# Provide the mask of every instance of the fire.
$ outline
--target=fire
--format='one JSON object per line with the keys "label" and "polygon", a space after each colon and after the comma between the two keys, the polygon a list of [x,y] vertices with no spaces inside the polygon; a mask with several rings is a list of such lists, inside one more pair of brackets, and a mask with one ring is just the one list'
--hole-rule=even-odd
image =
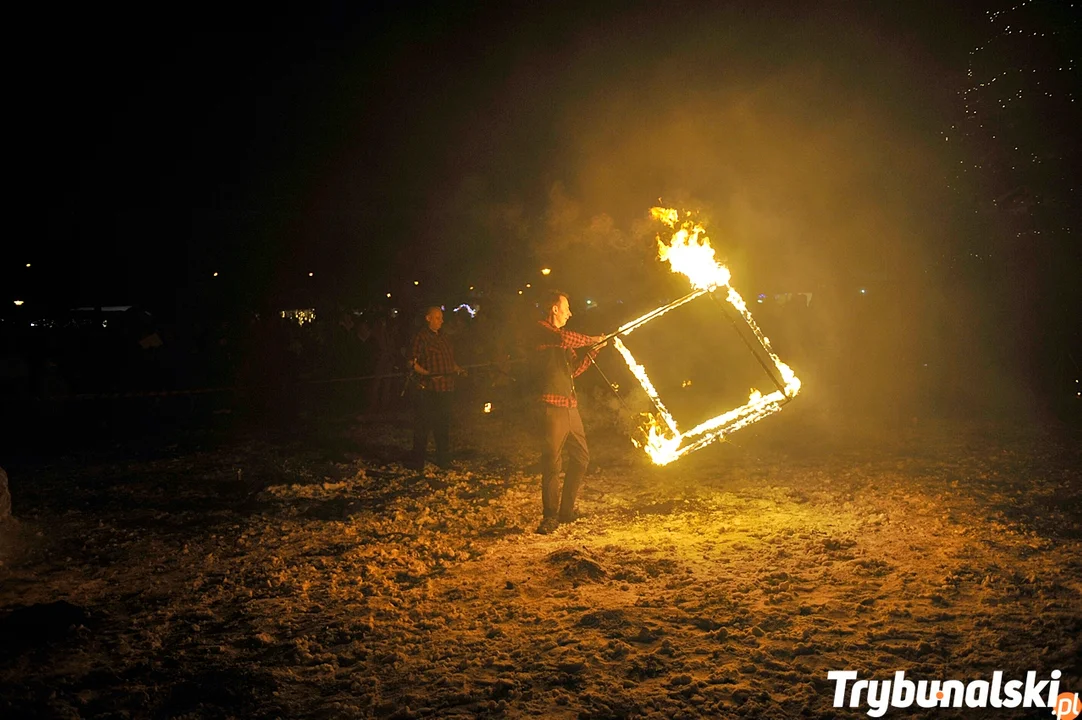
{"label": "fire", "polygon": [[657,239],[659,259],[669,263],[672,272],[684,274],[695,288],[702,290],[711,290],[716,287],[727,285],[731,276],[729,270],[715,260],[715,252],[710,243],[704,226],[688,218],[677,230],[676,225],[680,215],[675,209],[653,208],[650,214],[676,231],[666,244],[659,235]]}
{"label": "fire", "polygon": [[[659,259],[669,263],[671,271],[685,275],[694,289],[691,293],[623,325],[615,334],[613,344],[656,408],[657,413],[645,413],[640,429],[643,440],[632,439],[636,446],[642,447],[656,464],[664,465],[776,412],[800,391],[800,381],[792,370],[774,352],[767,337],[761,331],[739,293],[729,285],[731,274],[725,266],[718,262],[703,225],[693,220],[689,212],[682,223],[676,209],[656,207],[651,209],[651,216],[675,231],[667,242],[657,237]],[[774,365],[782,382],[782,388],[766,395],[753,388],[746,404],[710,419],[685,432],[680,432],[677,423],[662,401],[644,368],[619,339],[674,308],[707,294],[723,291],[728,303],[741,315]]]}

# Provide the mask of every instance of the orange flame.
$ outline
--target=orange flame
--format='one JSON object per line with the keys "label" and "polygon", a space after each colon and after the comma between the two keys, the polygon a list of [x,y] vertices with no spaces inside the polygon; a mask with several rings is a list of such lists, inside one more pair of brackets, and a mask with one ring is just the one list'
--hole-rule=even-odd
{"label": "orange flame", "polygon": [[657,239],[659,259],[669,263],[672,272],[684,274],[696,289],[708,290],[729,284],[730,271],[715,260],[715,252],[711,245],[705,229],[701,224],[690,219],[690,212],[687,219],[677,230],[676,223],[679,219],[679,213],[674,209],[658,208],[651,208],[651,215],[676,231],[666,244],[659,235]]}

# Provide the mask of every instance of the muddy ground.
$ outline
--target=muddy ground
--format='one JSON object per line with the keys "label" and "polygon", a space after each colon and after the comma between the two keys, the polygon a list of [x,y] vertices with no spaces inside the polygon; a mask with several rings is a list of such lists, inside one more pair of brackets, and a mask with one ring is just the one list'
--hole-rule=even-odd
{"label": "muddy ground", "polygon": [[[921,420],[886,429],[862,420],[817,423],[788,411],[666,468],[652,468],[613,427],[589,427],[595,460],[580,505],[584,518],[548,537],[533,534],[540,513],[536,457],[525,424],[513,416],[463,416],[454,470],[416,475],[398,465],[409,438],[404,418],[303,419],[278,432],[184,432],[149,443],[57,450],[7,462],[18,526],[7,530],[0,579],[0,718],[665,717],[866,717],[864,710],[833,709],[829,669],[852,669],[884,680],[898,669],[915,679],[975,679],[1063,670],[1062,689],[1082,691],[1082,512],[1082,438],[1076,428],[1031,423]],[[988,717],[1044,717],[1049,711],[1000,711]],[[975,717],[974,711],[933,710],[926,717]],[[920,717],[911,709],[890,716]]]}

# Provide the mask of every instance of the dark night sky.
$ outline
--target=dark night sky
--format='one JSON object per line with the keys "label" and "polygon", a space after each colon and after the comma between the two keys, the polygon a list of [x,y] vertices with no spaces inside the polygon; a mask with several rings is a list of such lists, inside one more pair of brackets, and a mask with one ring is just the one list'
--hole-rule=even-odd
{"label": "dark night sky", "polygon": [[[249,301],[316,285],[358,303],[422,277],[426,288],[446,289],[527,274],[538,264],[587,263],[614,248],[639,264],[645,248],[626,239],[656,197],[700,205],[731,240],[727,258],[759,281],[792,284],[797,265],[820,281],[850,282],[881,273],[884,256],[929,257],[928,247],[943,244],[949,222],[941,210],[929,216],[951,160],[934,144],[952,116],[969,49],[980,39],[982,6],[945,3],[672,3],[570,3],[450,5],[312,6],[274,13],[190,9],[31,11],[21,29],[34,48],[17,83],[18,148],[26,239],[5,260],[10,285],[37,299],[165,303],[180,290],[229,283],[227,295]],[[814,266],[837,268],[840,257],[852,272],[814,274]],[[860,239],[883,234],[883,226],[893,235],[883,246]],[[583,278],[568,272],[565,283],[577,288]],[[18,274],[31,261],[35,275]]]}

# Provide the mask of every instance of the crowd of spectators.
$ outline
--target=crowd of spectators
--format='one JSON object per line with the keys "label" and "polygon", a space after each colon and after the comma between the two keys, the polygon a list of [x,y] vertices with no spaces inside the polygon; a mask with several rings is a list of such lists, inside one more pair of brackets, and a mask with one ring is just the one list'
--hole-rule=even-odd
{"label": "crowd of spectators", "polygon": [[[238,312],[221,316],[205,315],[186,320],[165,320],[136,306],[122,309],[94,308],[30,322],[0,322],[0,391],[10,406],[97,398],[222,390],[249,392],[269,397],[288,396],[298,385],[345,382],[362,391],[364,410],[378,413],[400,406],[410,339],[419,326],[419,312],[412,308],[372,307],[357,309],[340,306],[289,311]],[[517,352],[513,333],[506,330],[508,318],[495,307],[474,315],[475,307],[447,308],[446,332],[453,342],[463,365],[482,366],[487,380],[509,382],[510,361]]]}

